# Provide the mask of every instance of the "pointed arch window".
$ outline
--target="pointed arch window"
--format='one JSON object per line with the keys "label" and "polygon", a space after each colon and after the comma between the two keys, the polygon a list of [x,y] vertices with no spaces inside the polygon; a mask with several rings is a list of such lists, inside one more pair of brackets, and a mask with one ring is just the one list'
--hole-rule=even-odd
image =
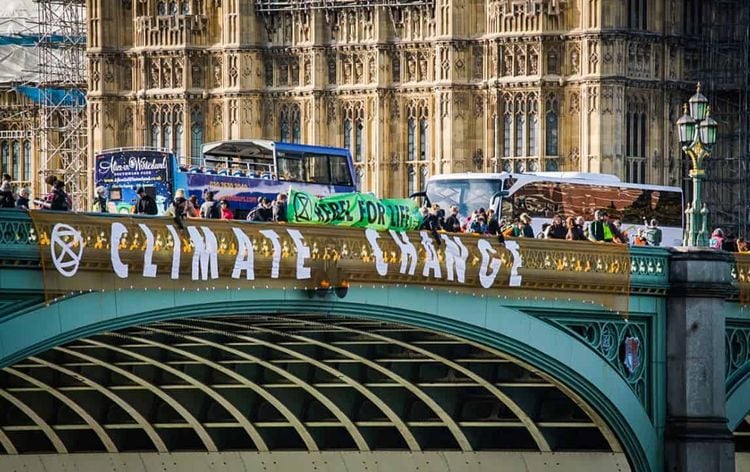
{"label": "pointed arch window", "polygon": [[301,127],[300,110],[299,106],[296,105],[292,107],[291,121],[292,133],[291,139],[293,143],[301,143]]}
{"label": "pointed arch window", "polygon": [[427,160],[427,141],[428,123],[426,118],[421,118],[419,126],[420,129],[419,134],[419,160]]}
{"label": "pointed arch window", "polygon": [[547,101],[545,136],[546,150],[545,154],[548,156],[556,156],[559,154],[558,143],[558,101],[553,99]]}
{"label": "pointed arch window", "polygon": [[401,65],[400,56],[399,52],[394,52],[392,63],[392,79],[394,83],[401,83]]}
{"label": "pointed arch window", "polygon": [[415,146],[416,132],[416,126],[414,118],[409,118],[407,124],[407,160],[411,161],[416,160],[416,150]]}
{"label": "pointed arch window", "polygon": [[162,126],[163,147],[167,149],[172,150],[172,125],[169,121]]}
{"label": "pointed arch window", "polygon": [[511,111],[507,111],[504,115],[503,128],[503,155],[507,157],[511,157],[512,123],[513,121]]}
{"label": "pointed arch window", "polygon": [[24,141],[24,154],[23,158],[24,162],[24,181],[31,181],[31,169],[32,165],[31,150],[31,141]]}
{"label": "pointed arch window", "polygon": [[529,156],[538,156],[538,120],[536,106],[536,101],[532,101],[530,104],[529,116],[528,133],[529,148],[528,153]]}
{"label": "pointed arch window", "polygon": [[347,149],[351,152],[351,143],[352,127],[352,123],[349,118],[345,118],[343,125],[343,147]]}
{"label": "pointed arch window", "polygon": [[356,119],[355,134],[355,144],[354,157],[356,162],[363,162],[363,122],[361,118]]}
{"label": "pointed arch window", "polygon": [[4,141],[0,147],[0,162],[2,165],[2,173],[8,173],[9,169],[10,147],[8,142]]}
{"label": "pointed arch window", "polygon": [[625,124],[626,128],[625,132],[626,138],[625,180],[634,183],[645,183],[647,142],[648,142],[647,129],[647,115],[645,111],[646,104],[642,101],[635,99],[628,102]]}
{"label": "pointed arch window", "polygon": [[517,103],[517,109],[515,117],[515,151],[514,155],[518,157],[526,155],[524,143],[525,143],[525,117],[520,104]]}
{"label": "pointed arch window", "polygon": [[150,110],[149,117],[149,134],[150,132],[149,141],[151,146],[157,148],[161,147],[161,131],[160,126],[161,120],[159,107],[153,105]]}
{"label": "pointed arch window", "polygon": [[13,180],[20,180],[20,159],[21,155],[20,146],[20,141],[13,141],[12,148],[12,172]]}
{"label": "pointed arch window", "polygon": [[175,154],[179,157],[183,156],[183,146],[184,132],[182,120],[180,120],[175,126],[175,145],[174,150]]}
{"label": "pointed arch window", "polygon": [[420,190],[424,190],[429,176],[429,171],[428,166],[424,165],[420,167]]}
{"label": "pointed arch window", "polygon": [[191,157],[196,158],[201,156],[204,137],[204,116],[202,110],[196,107],[192,110],[191,115]]}

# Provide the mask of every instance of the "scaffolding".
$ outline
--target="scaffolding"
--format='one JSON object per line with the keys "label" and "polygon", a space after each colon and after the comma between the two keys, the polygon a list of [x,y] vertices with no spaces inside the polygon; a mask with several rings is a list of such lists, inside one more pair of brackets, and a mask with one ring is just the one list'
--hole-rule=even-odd
{"label": "scaffolding", "polygon": [[37,0],[39,35],[37,45],[39,69],[38,91],[26,90],[39,105],[39,126],[37,130],[39,150],[39,177],[38,188],[44,188],[44,179],[49,175],[54,175],[65,181],[67,190],[73,199],[75,208],[85,208],[88,194],[87,115],[85,95],[86,85],[86,19],[85,0]]}
{"label": "scaffolding", "polygon": [[747,237],[749,228],[750,194],[748,188],[750,184],[750,104],[747,99],[750,88],[750,58],[748,52],[750,48],[750,6],[746,0],[712,0],[709,5],[711,14],[706,16],[702,28],[702,47],[700,51],[700,69],[696,77],[703,85],[703,93],[708,97],[712,116],[720,124],[717,144],[708,161],[706,172],[705,199],[711,212],[710,219],[712,228],[719,227],[738,236]]}
{"label": "scaffolding", "polygon": [[394,7],[398,8],[414,6],[417,7],[433,5],[434,0],[257,0],[256,5],[256,12],[266,14],[278,12],[303,11],[310,10],[331,10],[370,7]]}

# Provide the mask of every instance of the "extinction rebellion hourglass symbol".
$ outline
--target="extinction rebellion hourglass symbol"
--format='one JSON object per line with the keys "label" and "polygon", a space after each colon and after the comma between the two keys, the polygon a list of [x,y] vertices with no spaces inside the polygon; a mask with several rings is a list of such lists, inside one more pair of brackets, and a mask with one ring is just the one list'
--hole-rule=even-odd
{"label": "extinction rebellion hourglass symbol", "polygon": [[51,235],[50,247],[52,262],[59,273],[65,277],[73,277],[76,273],[79,267],[83,253],[83,240],[81,234],[71,226],[59,223],[54,226]]}

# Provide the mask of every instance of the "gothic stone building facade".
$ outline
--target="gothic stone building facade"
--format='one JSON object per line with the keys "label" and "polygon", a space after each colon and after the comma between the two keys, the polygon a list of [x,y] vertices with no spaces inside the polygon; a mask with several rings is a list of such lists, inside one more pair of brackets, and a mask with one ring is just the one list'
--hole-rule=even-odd
{"label": "gothic stone building facade", "polygon": [[428,176],[438,173],[496,171],[572,171],[612,173],[627,181],[680,185],[683,171],[674,129],[682,104],[693,92],[700,54],[687,39],[698,33],[699,0],[391,0],[387,1],[161,0],[88,0],[88,38],[90,155],[107,148],[131,146],[167,147],[187,158],[198,156],[203,142],[254,137],[349,147],[362,189],[383,196],[403,196],[422,187]]}

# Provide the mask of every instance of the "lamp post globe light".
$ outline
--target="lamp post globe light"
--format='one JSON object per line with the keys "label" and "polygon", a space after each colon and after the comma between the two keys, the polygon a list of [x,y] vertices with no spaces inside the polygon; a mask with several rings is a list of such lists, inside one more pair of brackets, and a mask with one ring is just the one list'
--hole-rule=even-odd
{"label": "lamp post globe light", "polygon": [[701,84],[697,83],[696,92],[684,106],[684,114],[677,122],[678,136],[683,152],[691,159],[691,169],[689,175],[692,179],[693,187],[692,202],[688,204],[685,236],[683,242],[685,246],[708,247],[708,210],[702,200],[702,184],[705,177],[704,162],[710,155],[713,146],[716,142],[717,128],[717,122],[710,117],[710,109],[707,98],[700,92]]}

